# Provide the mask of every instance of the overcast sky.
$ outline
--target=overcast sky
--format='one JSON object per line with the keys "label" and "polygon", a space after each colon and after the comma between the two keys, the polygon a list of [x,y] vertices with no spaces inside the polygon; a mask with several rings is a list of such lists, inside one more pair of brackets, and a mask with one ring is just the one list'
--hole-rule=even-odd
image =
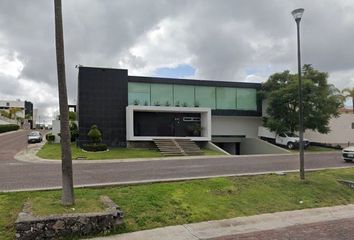
{"label": "overcast sky", "polygon": [[[272,73],[287,70],[296,71],[296,24],[290,13],[295,8],[306,8],[301,24],[302,42],[302,61],[330,74],[329,80],[339,88],[354,87],[354,1],[349,0],[168,0],[63,0],[63,9],[65,52],[69,103],[76,103],[77,83],[77,72],[75,65],[108,67],[128,69],[130,75],[178,77],[201,79],[260,82],[265,81]],[[0,99],[9,100],[19,99],[32,101],[43,119],[50,119],[57,113],[58,103],[54,32],[54,9],[52,0],[0,0]]]}

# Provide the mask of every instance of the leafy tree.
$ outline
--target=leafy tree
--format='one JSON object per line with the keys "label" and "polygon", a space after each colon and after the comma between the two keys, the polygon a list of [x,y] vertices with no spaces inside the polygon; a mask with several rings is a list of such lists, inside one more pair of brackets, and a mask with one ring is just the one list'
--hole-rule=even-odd
{"label": "leafy tree", "polygon": [[70,140],[68,109],[67,93],[65,71],[64,43],[63,29],[61,0],[54,0],[55,24],[55,35],[56,49],[57,71],[58,81],[59,99],[60,119],[61,139],[62,161],[62,196],[61,200],[63,205],[74,205],[73,175],[72,164],[72,158]]}
{"label": "leafy tree", "polygon": [[354,112],[354,88],[346,88],[342,90],[342,92],[344,95],[343,94],[344,99],[351,98],[352,100],[352,105],[353,103],[352,109],[353,107],[353,114]]}
{"label": "leafy tree", "polygon": [[69,120],[72,121],[76,121],[77,120],[76,113],[77,112],[69,111]]}
{"label": "leafy tree", "polygon": [[9,118],[14,119],[16,119],[17,115],[17,113],[22,111],[22,109],[18,107],[11,107],[9,110]]}
{"label": "leafy tree", "polygon": [[97,126],[98,125],[92,125],[89,132],[88,131],[88,136],[91,140],[92,142],[96,144],[101,142],[102,140],[102,135],[100,131]]}
{"label": "leafy tree", "polygon": [[77,126],[76,122],[72,121],[71,120],[69,124],[70,132],[71,142],[77,141],[76,140],[79,134],[78,128],[78,124]]}
{"label": "leafy tree", "polygon": [[[339,91],[334,86],[327,83],[328,74],[315,69],[310,65],[304,65],[302,69],[303,71],[303,80],[302,84],[303,88],[304,130],[309,129],[323,133],[327,133],[331,130],[328,125],[331,118],[339,115],[338,109],[341,104],[341,100],[338,96]],[[263,86],[263,96],[268,99],[268,104],[267,113],[270,116],[264,119],[264,125],[273,131],[279,133],[288,131],[293,132],[298,131],[299,113],[298,78],[298,74],[292,74],[288,71],[283,71],[285,72],[272,74]]]}

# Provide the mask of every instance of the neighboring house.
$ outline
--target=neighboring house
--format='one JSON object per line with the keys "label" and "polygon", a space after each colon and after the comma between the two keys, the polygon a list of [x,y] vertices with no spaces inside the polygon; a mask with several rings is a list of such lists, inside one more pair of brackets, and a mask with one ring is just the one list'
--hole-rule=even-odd
{"label": "neighboring house", "polygon": [[24,118],[25,116],[25,102],[20,100],[14,101],[0,100],[0,110],[4,110],[8,112],[9,112],[11,108],[17,108],[22,109],[16,113],[16,116],[19,117]]}
{"label": "neighboring house", "polygon": [[29,117],[28,121],[31,126],[34,126],[32,125],[33,113],[33,105],[32,103],[28,101],[24,101],[16,100],[17,101],[0,100],[0,110],[3,110],[9,112],[11,108],[17,108],[21,110],[17,112],[16,111],[16,116],[20,118],[24,118],[27,116]]}
{"label": "neighboring house", "polygon": [[341,115],[337,118],[332,118],[329,123],[329,126],[331,130],[328,134],[322,134],[314,131],[308,130],[304,133],[304,137],[308,139],[312,142],[323,143],[334,145],[338,145],[345,146],[349,144],[352,145],[354,144],[354,115],[352,110],[345,109],[341,109]]}
{"label": "neighboring house", "polygon": [[269,147],[268,143],[265,143],[257,138],[257,131],[262,122],[262,102],[257,93],[261,87],[260,83],[212,81],[162,78],[152,77],[129,76],[128,70],[86,67],[80,66],[78,77],[78,98],[77,111],[79,130],[79,145],[88,142],[87,134],[91,126],[95,124],[101,130],[103,137],[103,142],[111,146],[118,146],[123,147],[150,142],[157,138],[184,138],[203,143],[212,142],[231,153],[236,154],[265,153],[260,145]]}

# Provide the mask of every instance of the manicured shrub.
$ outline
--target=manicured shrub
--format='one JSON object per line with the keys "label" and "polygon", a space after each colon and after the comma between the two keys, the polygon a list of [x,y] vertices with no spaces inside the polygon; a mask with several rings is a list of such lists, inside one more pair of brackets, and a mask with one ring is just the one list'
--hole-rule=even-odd
{"label": "manicured shrub", "polygon": [[102,135],[100,131],[97,126],[98,125],[92,125],[90,131],[88,132],[88,136],[90,139],[92,143],[100,143],[102,140]]}
{"label": "manicured shrub", "polygon": [[83,144],[82,149],[85,149],[83,150],[93,152],[102,151],[106,151],[107,149],[107,145],[102,143],[89,143],[87,144]]}
{"label": "manicured shrub", "polygon": [[0,133],[2,133],[11,131],[15,131],[19,129],[19,126],[15,124],[6,124],[4,125],[0,125]]}
{"label": "manicured shrub", "polygon": [[46,135],[46,140],[49,141],[47,142],[51,144],[52,143],[55,141],[55,135],[51,134],[53,133],[49,133],[47,134]]}

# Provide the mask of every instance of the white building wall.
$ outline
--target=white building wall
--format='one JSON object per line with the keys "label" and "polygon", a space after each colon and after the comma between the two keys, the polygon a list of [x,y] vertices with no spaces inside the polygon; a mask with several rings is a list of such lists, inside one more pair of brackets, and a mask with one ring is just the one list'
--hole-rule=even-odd
{"label": "white building wall", "polygon": [[51,131],[54,136],[55,134],[55,141],[53,142],[57,143],[60,143],[60,136],[58,136],[58,133],[60,133],[60,120],[53,120],[52,123],[52,131]]}
{"label": "white building wall", "polygon": [[329,126],[331,130],[328,134],[321,134],[317,132],[309,130],[308,130],[304,133],[304,137],[308,139],[312,142],[316,142],[334,144],[346,145],[349,141],[353,146],[354,144],[354,130],[352,127],[352,123],[354,123],[354,114],[350,113],[343,113],[337,118],[332,118],[330,121]]}
{"label": "white building wall", "polygon": [[257,138],[258,132],[258,127],[262,125],[262,117],[251,117],[231,116],[213,116],[211,121],[212,125],[212,135],[244,135],[248,138]]}

